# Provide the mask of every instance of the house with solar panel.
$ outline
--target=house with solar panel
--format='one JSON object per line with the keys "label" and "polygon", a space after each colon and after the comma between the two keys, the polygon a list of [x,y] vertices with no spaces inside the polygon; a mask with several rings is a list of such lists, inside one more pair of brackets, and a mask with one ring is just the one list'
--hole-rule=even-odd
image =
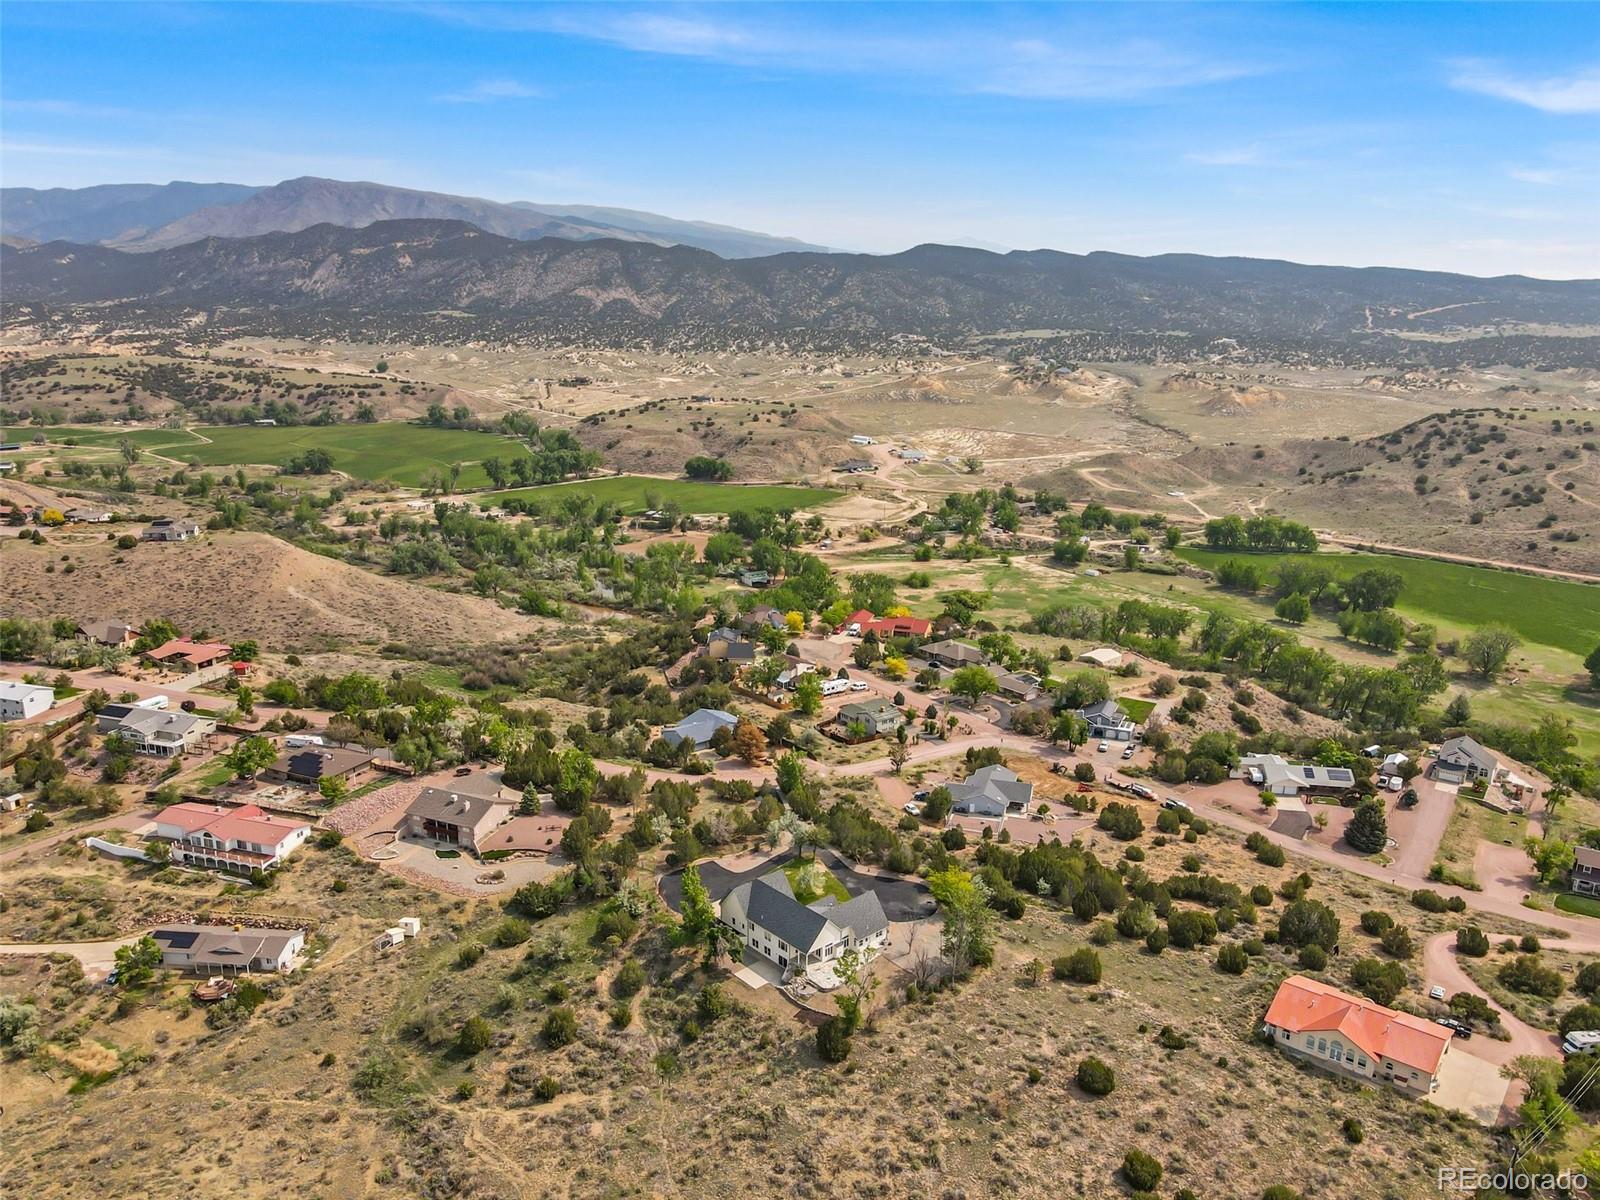
{"label": "house with solar panel", "polygon": [[1306,793],[1342,793],[1355,785],[1355,776],[1349,768],[1291,763],[1275,753],[1244,756],[1232,777],[1244,779],[1259,790],[1267,790],[1278,796],[1297,797]]}

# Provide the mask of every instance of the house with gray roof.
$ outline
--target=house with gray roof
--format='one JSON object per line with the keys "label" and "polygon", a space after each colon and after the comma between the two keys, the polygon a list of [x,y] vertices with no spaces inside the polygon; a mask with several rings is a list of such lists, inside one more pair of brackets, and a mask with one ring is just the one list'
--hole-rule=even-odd
{"label": "house with gray roof", "polygon": [[1115,700],[1104,699],[1079,709],[1077,714],[1088,723],[1090,740],[1131,741],[1137,727]]}
{"label": "house with gray roof", "polygon": [[1303,792],[1343,791],[1355,785],[1355,776],[1349,768],[1292,763],[1275,754],[1262,754],[1242,757],[1239,768],[1233,774],[1235,778],[1242,778],[1259,789],[1270,791],[1276,796],[1297,797]]}
{"label": "house with gray roof", "polygon": [[157,928],[150,935],[162,950],[162,965],[172,969],[210,974],[234,975],[264,972],[286,973],[294,969],[304,951],[306,931],[302,929],[239,927],[224,925],[172,924]]}
{"label": "house with gray roof", "polygon": [[1575,862],[1569,876],[1569,886],[1573,892],[1584,895],[1600,895],[1600,849],[1577,845],[1575,849]]}
{"label": "house with gray roof", "polygon": [[732,729],[737,723],[737,718],[727,711],[703,708],[697,710],[673,725],[664,727],[660,735],[669,745],[676,746],[688,740],[697,750],[709,746],[718,730],[724,728]]}
{"label": "house with gray roof", "polygon": [[831,966],[846,949],[856,949],[870,959],[887,944],[888,920],[878,896],[870,890],[842,904],[830,896],[806,906],[796,899],[791,884],[782,870],[775,870],[752,881],[741,883],[720,902],[719,920],[736,933],[748,948],[784,969],[787,975],[809,975],[824,979],[832,977]]}
{"label": "house with gray roof", "polygon": [[859,723],[871,738],[892,735],[905,724],[904,713],[888,700],[880,697],[865,701],[845,704],[840,708],[836,718],[840,728],[847,731],[851,725]]}
{"label": "house with gray roof", "polygon": [[993,764],[977,770],[964,781],[947,784],[946,789],[952,798],[952,814],[1002,819],[1009,814],[1025,813],[1031,803],[1034,785],[1020,780],[1016,773],[1003,765]]}
{"label": "house with gray roof", "polygon": [[1463,735],[1448,740],[1441,746],[1437,757],[1430,770],[1434,778],[1443,783],[1454,784],[1472,783],[1478,779],[1492,780],[1499,768],[1498,759],[1471,736]]}

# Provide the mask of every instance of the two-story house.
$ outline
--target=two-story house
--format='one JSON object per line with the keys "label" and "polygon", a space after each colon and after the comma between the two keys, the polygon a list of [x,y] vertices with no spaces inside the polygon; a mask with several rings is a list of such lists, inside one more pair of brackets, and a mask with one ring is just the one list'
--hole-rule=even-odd
{"label": "two-story house", "polygon": [[719,920],[735,932],[749,948],[795,976],[833,964],[846,949],[857,949],[870,959],[887,944],[888,920],[876,893],[868,891],[843,904],[828,896],[807,906],[796,899],[789,881],[782,870],[775,870],[755,880],[738,885],[720,903]]}
{"label": "two-story house", "polygon": [[155,819],[156,835],[171,842],[171,862],[244,873],[275,868],[310,837],[310,824],[268,814],[255,804],[232,807],[183,801],[163,809]]}

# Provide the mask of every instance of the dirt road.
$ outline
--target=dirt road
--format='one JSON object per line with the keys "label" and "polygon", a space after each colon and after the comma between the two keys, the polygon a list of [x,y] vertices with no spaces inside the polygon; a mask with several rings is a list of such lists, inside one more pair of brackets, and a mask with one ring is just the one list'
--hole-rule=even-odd
{"label": "dirt road", "polygon": [[[1522,1055],[1560,1058],[1561,1054],[1559,1041],[1555,1034],[1536,1029],[1500,1008],[1460,965],[1454,947],[1455,933],[1449,932],[1431,938],[1424,946],[1423,965],[1426,986],[1442,986],[1448,995],[1464,992],[1484,998],[1496,1012],[1502,1025],[1511,1036],[1507,1043],[1485,1037],[1473,1038],[1470,1051],[1476,1056],[1503,1065]],[[1487,931],[1492,943],[1500,940],[1493,932]]]}

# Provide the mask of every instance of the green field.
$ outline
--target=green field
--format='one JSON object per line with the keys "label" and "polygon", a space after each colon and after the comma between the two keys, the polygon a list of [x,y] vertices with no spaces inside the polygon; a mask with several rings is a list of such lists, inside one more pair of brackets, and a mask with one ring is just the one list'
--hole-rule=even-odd
{"label": "green field", "polygon": [[491,493],[479,500],[486,508],[510,499],[551,502],[575,491],[616,505],[625,512],[639,512],[674,503],[683,511],[691,513],[728,513],[767,509],[777,510],[812,508],[837,498],[841,493],[829,489],[776,485],[739,485],[634,476],[614,476],[565,484],[556,484]]}
{"label": "green field", "polygon": [[[70,439],[87,448],[111,448],[125,438],[139,448],[166,457],[207,466],[280,465],[312,448],[328,452],[336,469],[360,480],[388,480],[403,486],[420,487],[429,471],[447,471],[452,462],[464,465],[456,486],[463,489],[488,487],[491,482],[477,464],[490,456],[515,457],[521,443],[493,434],[390,422],[320,426],[236,426],[127,430],[60,427],[47,431],[53,443]],[[23,441],[38,431],[22,430]]]}
{"label": "green field", "polygon": [[1269,577],[1277,566],[1286,561],[1313,562],[1327,569],[1335,578],[1346,578],[1362,570],[1380,568],[1397,572],[1406,580],[1396,609],[1409,615],[1465,628],[1498,623],[1510,627],[1527,641],[1566,650],[1583,657],[1600,644],[1600,587],[1555,579],[1439,561],[1388,555],[1327,553],[1312,555],[1229,553],[1184,546],[1176,552],[1186,560],[1211,570],[1231,557],[1260,565]]}

